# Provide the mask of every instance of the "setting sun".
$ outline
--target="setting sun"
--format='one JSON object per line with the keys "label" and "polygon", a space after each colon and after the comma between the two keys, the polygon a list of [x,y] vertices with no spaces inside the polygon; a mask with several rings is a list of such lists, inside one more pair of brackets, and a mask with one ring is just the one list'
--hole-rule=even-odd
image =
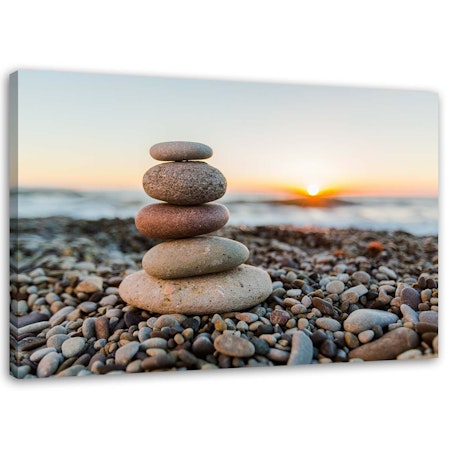
{"label": "setting sun", "polygon": [[319,186],[315,184],[311,184],[307,186],[307,193],[311,196],[316,196],[319,192]]}

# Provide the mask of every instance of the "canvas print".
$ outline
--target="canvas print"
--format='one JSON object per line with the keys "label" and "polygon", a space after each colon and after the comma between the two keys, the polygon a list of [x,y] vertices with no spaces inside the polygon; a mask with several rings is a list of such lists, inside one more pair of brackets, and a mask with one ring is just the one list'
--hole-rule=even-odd
{"label": "canvas print", "polygon": [[438,222],[439,98],[433,91],[288,84],[32,70],[20,70],[10,75],[9,126],[10,203],[10,374],[18,379],[145,374],[220,369],[307,367],[313,365],[368,363],[375,361],[424,361],[438,357]]}

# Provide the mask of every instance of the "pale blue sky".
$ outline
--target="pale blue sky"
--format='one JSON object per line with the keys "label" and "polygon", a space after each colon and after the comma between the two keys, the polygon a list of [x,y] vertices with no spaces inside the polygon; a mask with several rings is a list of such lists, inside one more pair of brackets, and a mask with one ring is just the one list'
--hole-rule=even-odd
{"label": "pale blue sky", "polygon": [[221,170],[227,178],[229,190],[289,187],[302,189],[313,183],[324,189],[336,189],[340,193],[436,195],[438,190],[438,96],[433,92],[248,82],[201,80],[40,71],[19,71],[19,186],[45,186],[87,189],[93,188],[140,189],[143,174],[150,166],[160,163],[150,158],[148,151],[154,143],[173,140],[186,140],[202,142],[213,147],[214,155],[207,162]]}

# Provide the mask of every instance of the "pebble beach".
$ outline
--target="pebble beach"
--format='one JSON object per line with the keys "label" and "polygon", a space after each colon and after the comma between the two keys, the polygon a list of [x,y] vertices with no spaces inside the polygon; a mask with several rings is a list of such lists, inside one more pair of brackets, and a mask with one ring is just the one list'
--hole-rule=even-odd
{"label": "pebble beach", "polygon": [[417,236],[401,231],[381,231],[280,226],[225,226],[211,235],[232,239],[245,245],[251,251],[246,264],[265,270],[272,281],[272,292],[266,300],[247,310],[205,315],[154,314],[127,304],[121,299],[118,287],[125,277],[142,269],[141,261],[145,252],[160,241],[145,237],[137,231],[133,219],[74,220],[65,217],[11,220],[11,251],[10,374],[19,379],[233,368],[365,362],[377,360],[403,360],[436,358],[438,354],[438,236]]}

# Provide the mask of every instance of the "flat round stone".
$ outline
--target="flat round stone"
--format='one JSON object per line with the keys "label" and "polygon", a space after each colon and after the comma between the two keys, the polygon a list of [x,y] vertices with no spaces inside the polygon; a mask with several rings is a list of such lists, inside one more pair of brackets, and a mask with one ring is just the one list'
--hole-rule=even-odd
{"label": "flat round stone", "polygon": [[143,269],[150,275],[162,279],[171,279],[188,277],[226,271],[234,268],[245,262],[249,255],[249,250],[242,243],[229,239],[212,236],[204,236],[168,241],[157,245],[151,248],[144,256],[142,262]]}
{"label": "flat round stone", "polygon": [[219,352],[225,355],[233,357],[251,357],[255,352],[255,346],[249,341],[241,337],[230,334],[222,334],[217,337],[214,341],[214,348]]}
{"label": "flat round stone", "polygon": [[163,142],[153,145],[150,149],[150,155],[155,159],[161,161],[175,161],[190,160],[207,159],[211,157],[213,153],[212,149],[208,146],[201,143],[185,141],[172,141],[168,142]]}
{"label": "flat round stone", "polygon": [[150,276],[143,270],[134,273],[126,277],[119,287],[119,294],[124,301],[129,304],[153,313],[166,314],[178,313],[192,315],[219,313],[245,310],[265,301],[272,292],[272,285],[270,277],[265,271],[259,268],[243,264],[238,267],[226,272],[172,280],[164,280]]}
{"label": "flat round stone", "polygon": [[197,161],[189,161],[187,162],[172,162],[159,164],[150,168],[143,176],[143,187],[146,194],[153,198],[167,202],[176,205],[196,205],[213,201],[219,199],[225,194],[227,185],[224,175],[217,169],[206,163]]}
{"label": "flat round stone", "polygon": [[383,327],[395,322],[399,319],[398,316],[388,311],[372,309],[359,309],[352,312],[346,319],[343,324],[344,330],[357,334],[370,329],[376,326],[380,326]]}
{"label": "flat round stone", "polygon": [[149,204],[142,208],[138,213],[135,219],[136,228],[144,235],[152,238],[161,239],[176,239],[196,236],[209,233],[217,230],[223,227],[229,219],[229,211],[225,206],[218,204],[206,204],[194,206],[186,206],[170,205],[165,203]]}

